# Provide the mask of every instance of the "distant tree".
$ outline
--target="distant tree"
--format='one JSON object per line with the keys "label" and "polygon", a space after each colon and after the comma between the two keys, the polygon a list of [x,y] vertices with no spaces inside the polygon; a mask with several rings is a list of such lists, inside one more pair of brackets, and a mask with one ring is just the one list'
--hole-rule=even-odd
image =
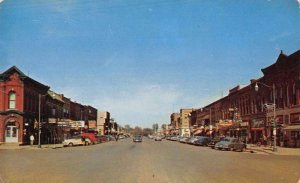
{"label": "distant tree", "polygon": [[130,125],[126,124],[124,127],[125,134],[126,133],[131,133],[132,131],[132,127],[131,129]]}
{"label": "distant tree", "polygon": [[153,124],[152,127],[155,134],[158,130],[158,123]]}
{"label": "distant tree", "polygon": [[162,124],[161,128],[164,130],[166,130],[166,124]]}
{"label": "distant tree", "polygon": [[143,131],[141,127],[136,126],[133,130],[133,132],[132,132],[134,135],[138,134],[142,134]]}
{"label": "distant tree", "polygon": [[149,128],[144,128],[143,131],[143,135],[145,136],[152,135],[153,134],[153,130]]}

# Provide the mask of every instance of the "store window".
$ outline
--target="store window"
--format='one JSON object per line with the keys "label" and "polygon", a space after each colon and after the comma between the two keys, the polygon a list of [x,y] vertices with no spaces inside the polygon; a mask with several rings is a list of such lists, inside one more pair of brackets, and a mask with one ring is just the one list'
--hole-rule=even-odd
{"label": "store window", "polygon": [[9,95],[9,109],[15,109],[16,107],[16,93],[14,92],[10,92]]}

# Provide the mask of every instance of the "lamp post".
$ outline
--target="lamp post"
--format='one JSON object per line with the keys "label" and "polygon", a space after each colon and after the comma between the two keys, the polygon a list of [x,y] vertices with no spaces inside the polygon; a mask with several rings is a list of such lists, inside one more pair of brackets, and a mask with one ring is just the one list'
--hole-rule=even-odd
{"label": "lamp post", "polygon": [[273,144],[273,152],[277,152],[276,141],[276,108],[275,93],[275,84],[274,84],[271,86],[268,85],[260,82],[256,82],[255,87],[255,91],[258,91],[258,84],[260,84],[266,87],[274,89],[273,90],[273,134],[274,138],[273,141],[274,139]]}

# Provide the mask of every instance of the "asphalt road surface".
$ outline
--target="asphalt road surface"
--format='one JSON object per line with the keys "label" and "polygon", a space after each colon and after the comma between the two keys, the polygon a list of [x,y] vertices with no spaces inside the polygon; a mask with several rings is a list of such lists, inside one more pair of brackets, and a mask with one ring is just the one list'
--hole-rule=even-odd
{"label": "asphalt road surface", "polygon": [[215,150],[205,147],[200,147],[163,140],[162,142],[156,142],[152,140],[144,138],[142,143],[134,143],[129,139],[89,146],[73,147],[54,149],[44,149],[0,150],[0,183],[7,183],[11,182],[22,183],[43,183],[52,182],[56,183],[65,182],[85,182],[100,183],[104,182],[111,183],[117,182],[134,183],[146,183],[150,182],[163,183],[172,183],[231,182],[240,182],[271,183],[275,182],[290,183],[297,183],[300,179],[300,156],[282,156],[232,152]]}

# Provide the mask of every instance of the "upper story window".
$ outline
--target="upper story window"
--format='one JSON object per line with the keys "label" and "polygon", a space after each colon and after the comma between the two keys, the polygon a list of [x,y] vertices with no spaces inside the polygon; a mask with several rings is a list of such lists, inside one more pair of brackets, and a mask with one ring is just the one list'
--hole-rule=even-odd
{"label": "upper story window", "polygon": [[14,92],[10,92],[9,95],[9,109],[15,109],[16,107],[16,93]]}

